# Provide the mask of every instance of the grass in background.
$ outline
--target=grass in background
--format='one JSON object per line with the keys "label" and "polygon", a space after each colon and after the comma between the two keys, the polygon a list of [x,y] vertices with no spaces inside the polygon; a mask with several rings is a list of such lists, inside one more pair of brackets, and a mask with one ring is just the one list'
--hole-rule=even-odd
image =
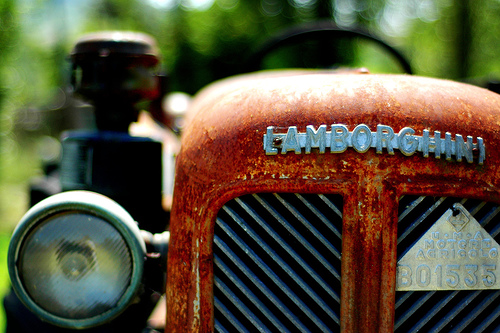
{"label": "grass in background", "polygon": [[[0,295],[3,300],[3,297],[7,292],[9,290],[10,282],[8,275],[7,268],[6,270],[7,264],[7,253],[8,245],[10,238],[10,234],[0,233],[0,264],[2,268],[0,271]],[[5,331],[5,315],[3,305],[0,310],[0,331],[3,332]]]}
{"label": "grass in background", "polygon": [[[25,144],[12,143],[8,152],[4,150],[0,157],[0,263],[0,302],[9,289],[10,283],[7,266],[7,252],[10,239],[13,230],[22,216],[26,211],[28,207],[28,185],[31,178],[39,173],[39,165],[38,156],[34,144]],[[5,314],[2,303],[0,303],[0,332],[5,332]]]}

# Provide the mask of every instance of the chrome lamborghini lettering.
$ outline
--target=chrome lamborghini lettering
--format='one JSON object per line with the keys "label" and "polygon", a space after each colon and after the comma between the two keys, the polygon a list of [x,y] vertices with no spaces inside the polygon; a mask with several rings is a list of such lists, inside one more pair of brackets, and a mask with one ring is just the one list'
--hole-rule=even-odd
{"label": "chrome lamborghini lettering", "polygon": [[329,126],[323,124],[317,128],[311,125],[306,126],[306,132],[299,132],[296,126],[290,126],[285,133],[275,133],[276,128],[272,126],[267,127],[267,131],[264,135],[264,150],[267,155],[286,154],[290,152],[297,154],[310,154],[313,149],[317,149],[320,154],[326,153],[327,149],[332,153],[341,153],[352,147],[358,153],[364,153],[373,147],[379,155],[385,151],[393,156],[395,150],[399,150],[404,156],[410,156],[417,152],[421,152],[424,157],[429,157],[432,153],[437,160],[443,156],[446,160],[451,161],[453,156],[458,163],[464,160],[470,163],[476,162],[481,165],[485,162],[486,149],[482,137],[463,136],[456,133],[454,137],[447,131],[442,138],[441,131],[434,131],[431,136],[430,130],[424,129],[421,136],[415,134],[415,130],[410,127],[404,127],[397,134],[390,126],[378,124],[375,133],[365,124],[359,124],[351,132],[344,124],[333,124]]}

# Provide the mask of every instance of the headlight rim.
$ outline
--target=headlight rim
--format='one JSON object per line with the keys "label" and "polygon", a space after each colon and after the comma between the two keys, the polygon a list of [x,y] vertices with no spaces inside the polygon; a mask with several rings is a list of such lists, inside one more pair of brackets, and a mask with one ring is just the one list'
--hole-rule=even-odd
{"label": "headlight rim", "polygon": [[[7,258],[10,278],[14,290],[19,299],[34,313],[43,320],[62,327],[80,329],[98,326],[111,320],[124,311],[138,293],[141,285],[144,268],[144,260],[146,256],[146,248],[137,225],[128,212],[116,202],[105,196],[94,192],[80,190],[64,192],[51,196],[32,207],[22,218],[14,230],[9,246]],[[55,315],[41,307],[30,296],[23,284],[22,275],[19,270],[21,253],[26,240],[29,236],[40,224],[54,216],[66,212],[76,212],[88,214],[98,217],[111,224],[119,233],[127,245],[132,261],[132,270],[129,284],[126,290],[121,296],[115,307],[99,315],[83,319],[71,319]]]}

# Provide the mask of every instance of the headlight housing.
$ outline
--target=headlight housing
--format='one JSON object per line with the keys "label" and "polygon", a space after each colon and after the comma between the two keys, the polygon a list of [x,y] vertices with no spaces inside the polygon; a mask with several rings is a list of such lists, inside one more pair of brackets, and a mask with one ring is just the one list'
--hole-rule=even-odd
{"label": "headlight housing", "polygon": [[73,191],[55,195],[37,204],[26,213],[14,231],[9,247],[8,258],[9,272],[13,287],[17,295],[28,308],[42,319],[56,325],[71,328],[85,328],[99,325],[112,319],[124,310],[134,299],[140,288],[146,251],[139,229],[130,215],[120,206],[109,198],[92,192],[82,191]]}

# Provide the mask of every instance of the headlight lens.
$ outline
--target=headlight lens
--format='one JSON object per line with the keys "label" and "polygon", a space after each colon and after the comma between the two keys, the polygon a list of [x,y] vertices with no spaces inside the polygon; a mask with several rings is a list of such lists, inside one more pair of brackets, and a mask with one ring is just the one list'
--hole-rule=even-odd
{"label": "headlight lens", "polygon": [[60,326],[79,328],[95,326],[107,321],[120,313],[130,302],[136,294],[141,280],[145,248],[138,229],[129,214],[116,203],[105,197],[91,192],[76,191],[62,193],[48,199],[35,206],[25,215],[15,231],[9,249],[9,269],[14,288],[19,297],[29,308],[43,319]]}

